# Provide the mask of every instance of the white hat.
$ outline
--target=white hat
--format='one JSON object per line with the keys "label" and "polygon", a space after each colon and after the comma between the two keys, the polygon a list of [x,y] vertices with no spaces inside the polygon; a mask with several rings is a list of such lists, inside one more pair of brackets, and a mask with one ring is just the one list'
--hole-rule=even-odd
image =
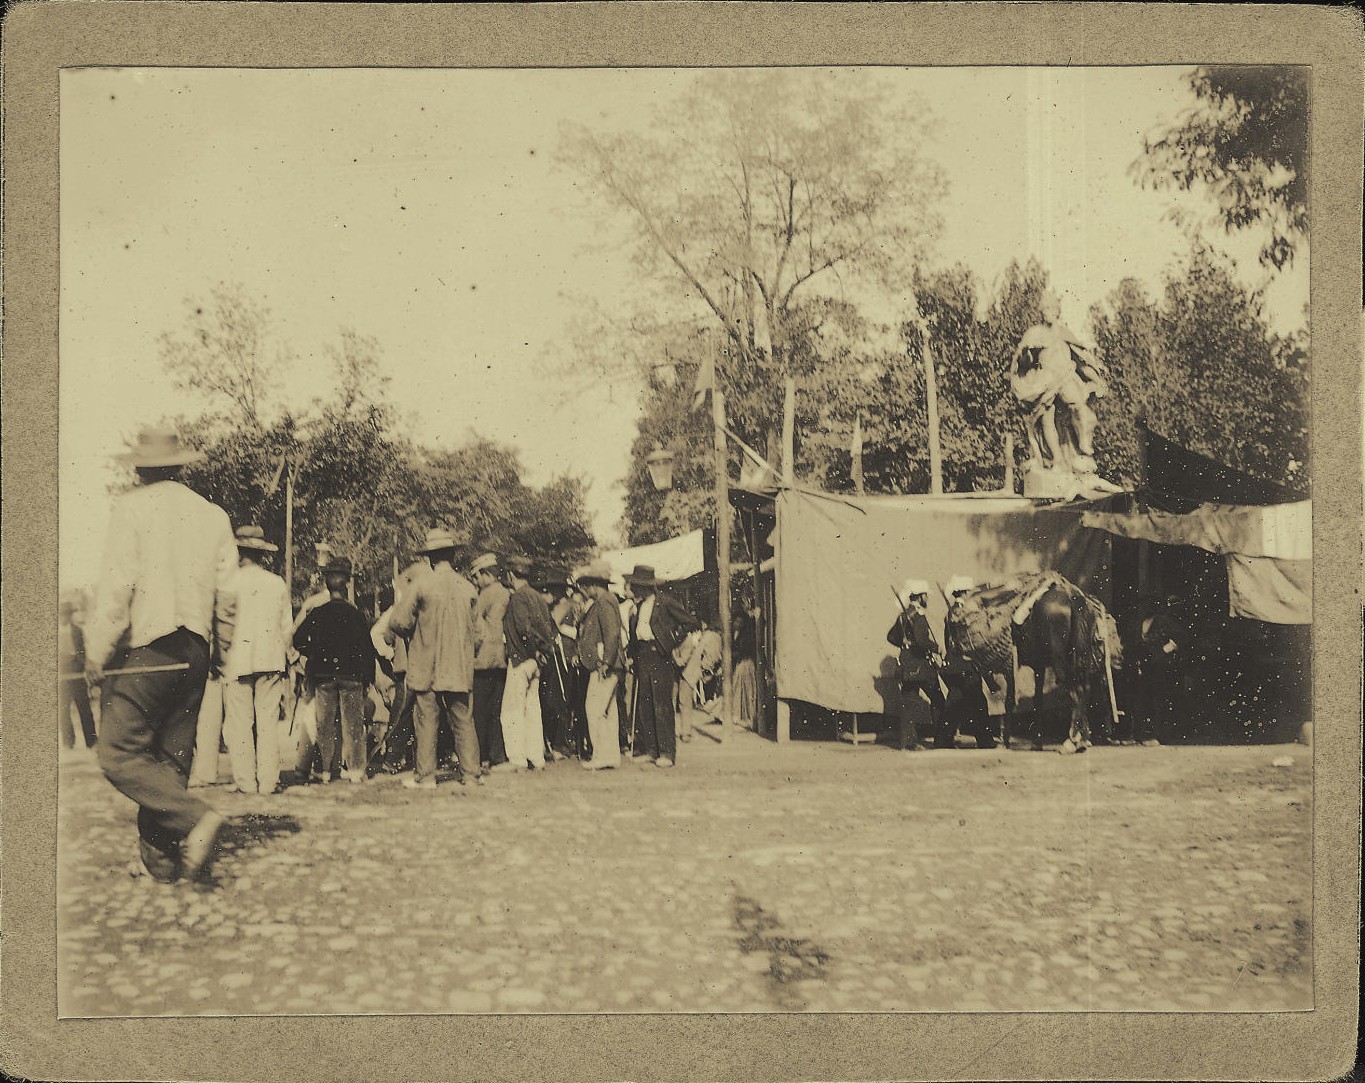
{"label": "white hat", "polygon": [[944,593],[950,597],[957,593],[969,591],[975,587],[976,583],[971,577],[963,575],[954,575],[946,584],[944,588]]}
{"label": "white hat", "polygon": [[928,595],[930,588],[928,582],[922,579],[910,578],[905,581],[900,591],[900,596],[902,600],[908,599],[920,595]]}

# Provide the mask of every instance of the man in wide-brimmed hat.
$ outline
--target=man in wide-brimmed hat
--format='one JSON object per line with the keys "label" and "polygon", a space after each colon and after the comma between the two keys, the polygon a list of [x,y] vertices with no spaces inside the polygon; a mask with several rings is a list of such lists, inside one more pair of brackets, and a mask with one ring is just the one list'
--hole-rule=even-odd
{"label": "man in wide-brimmed hat", "polygon": [[490,552],[481,555],[472,562],[470,572],[478,592],[474,614],[475,664],[473,694],[474,721],[484,767],[491,768],[507,763],[501,720],[506,671],[506,658],[503,624],[510,594],[500,580],[501,570],[497,555]]}
{"label": "man in wide-brimmed hat", "polygon": [[408,686],[416,697],[416,767],[414,776],[403,783],[410,788],[434,789],[437,785],[437,745],[442,719],[448,720],[453,730],[461,783],[482,782],[479,746],[473,719],[472,698],[475,661],[473,615],[477,594],[473,586],[454,567],[458,541],[450,530],[438,527],[428,530],[425,541],[418,551],[427,555],[432,570],[416,578],[404,600],[396,606],[390,624],[390,634],[408,639]]}
{"label": "man in wide-brimmed hat", "polygon": [[616,692],[618,683],[625,667],[625,656],[619,607],[616,599],[609,589],[611,570],[604,560],[596,560],[579,572],[575,579],[590,601],[590,606],[578,624],[577,663],[588,676],[585,709],[592,752],[591,760],[583,762],[586,768],[598,770],[618,766],[620,762],[618,713]]}
{"label": "man in wide-brimmed hat", "polygon": [[115,499],[111,513],[103,566],[86,629],[86,670],[89,681],[102,685],[99,762],[110,783],[139,805],[138,824],[142,862],[150,874],[161,881],[207,874],[225,819],[187,791],[197,717],[212,659],[225,655],[231,646],[232,584],[237,564],[235,541],[227,513],[180,483],[181,469],[200,455],[182,446],[176,432],[160,428],[143,431],[127,460],[136,470],[139,486]]}
{"label": "man in wide-brimmed hat", "polygon": [[931,708],[931,729],[937,730],[944,704],[944,698],[938,675],[939,648],[927,620],[929,584],[925,580],[910,578],[897,593],[901,608],[895,622],[887,634],[887,642],[899,648],[899,680],[898,741],[901,751],[919,751],[924,749],[917,717],[921,693],[929,701]]}
{"label": "man in wide-brimmed hat", "polygon": [[293,616],[288,589],[282,578],[268,571],[262,564],[265,555],[278,551],[258,525],[242,525],[235,531],[239,566],[234,585],[236,612],[233,645],[223,661],[223,729],[231,760],[235,786],[240,792],[270,794],[277,791],[280,761],[278,743],[288,657],[292,649]]}
{"label": "man in wide-brimmed hat", "polygon": [[675,703],[679,671],[674,659],[674,653],[689,633],[701,627],[699,621],[674,599],[658,592],[659,582],[652,566],[637,565],[624,581],[639,604],[631,622],[630,639],[632,656],[635,662],[637,681],[634,760],[652,760],[658,768],[672,768],[676,761]]}
{"label": "man in wide-brimmed hat", "polygon": [[[377,657],[364,616],[347,598],[352,574],[351,560],[335,555],[321,570],[329,599],[307,613],[293,637],[294,648],[307,657],[305,674],[312,690],[315,712],[317,747],[321,762],[313,781],[323,784],[330,783],[339,761],[346,763],[342,778],[357,784],[366,780],[367,752],[364,728],[365,689],[374,678]],[[339,755],[337,745],[338,729],[341,737]]]}
{"label": "man in wide-brimmed hat", "polygon": [[544,736],[539,695],[539,678],[542,667],[550,663],[555,641],[555,628],[545,599],[530,583],[534,568],[528,558],[515,556],[506,560],[505,569],[511,594],[504,617],[504,633],[507,655],[507,674],[502,713],[502,723],[505,749],[512,767],[534,769],[545,766]]}

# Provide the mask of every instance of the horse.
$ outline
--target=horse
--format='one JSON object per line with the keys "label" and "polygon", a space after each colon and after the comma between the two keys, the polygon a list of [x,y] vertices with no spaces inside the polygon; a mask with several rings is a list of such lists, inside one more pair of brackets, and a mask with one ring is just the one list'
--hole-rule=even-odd
{"label": "horse", "polygon": [[[1028,666],[1035,673],[1035,688],[1042,690],[1047,670],[1051,670],[1070,703],[1069,735],[1061,750],[1066,753],[1083,751],[1091,745],[1089,706],[1094,678],[1117,664],[1120,649],[1112,618],[1102,604],[1057,574],[1033,576],[1011,587],[975,590],[950,612],[959,650],[987,673],[999,673],[1005,677],[1006,710],[999,737],[1006,748],[1010,748],[1011,724],[1016,714],[1015,676],[1018,665]],[[1029,730],[1033,748],[1042,749],[1042,733],[1036,717]],[[1014,616],[1022,609],[1025,615],[1019,620]]]}

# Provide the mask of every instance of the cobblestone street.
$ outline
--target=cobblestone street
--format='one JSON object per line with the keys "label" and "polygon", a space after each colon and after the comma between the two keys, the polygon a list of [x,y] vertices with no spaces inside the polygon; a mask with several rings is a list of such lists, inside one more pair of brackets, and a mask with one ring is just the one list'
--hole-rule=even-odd
{"label": "cobblestone street", "polygon": [[802,743],[778,747],[745,733],[721,747],[701,734],[682,747],[675,771],[635,765],[594,773],[564,762],[537,773],[495,774],[486,787],[407,791],[393,781],[294,788],[275,798],[202,791],[232,821],[213,884],[164,886],[129,874],[136,850],[133,806],[106,784],[90,754],[67,755],[60,767],[59,1005],[63,1015],[764,1011],[1297,1010],[1311,1008],[1311,752],[1301,747],[1098,748],[1083,756],[964,749],[907,755],[884,748]]}

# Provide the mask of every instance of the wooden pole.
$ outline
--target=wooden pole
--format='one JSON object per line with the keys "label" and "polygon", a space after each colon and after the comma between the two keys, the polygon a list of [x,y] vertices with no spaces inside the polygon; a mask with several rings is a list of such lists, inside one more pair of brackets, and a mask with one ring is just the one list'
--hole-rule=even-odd
{"label": "wooden pole", "polygon": [[1008,431],[1005,435],[1004,450],[1004,483],[1003,490],[1013,495],[1015,488],[1014,435]]}
{"label": "wooden pole", "polygon": [[729,503],[725,403],[719,375],[717,371],[712,396],[712,403],[715,461],[716,549],[720,630],[722,641],[722,706],[718,740],[724,743],[728,727],[734,722],[733,657],[731,618],[731,508]]}
{"label": "wooden pole", "polygon": [[291,606],[293,606],[293,499],[294,467],[290,462],[286,475],[286,511],[285,534],[284,575]]}
{"label": "wooden pole", "polygon": [[783,441],[782,480],[784,485],[791,487],[794,483],[794,422],[796,386],[794,378],[789,376],[785,382],[785,388],[783,414]]}
{"label": "wooden pole", "polygon": [[863,466],[863,436],[861,424],[861,416],[859,413],[855,418],[853,433],[851,443],[851,472],[855,493],[862,496],[865,492],[865,484]]}
{"label": "wooden pole", "polygon": [[932,350],[927,323],[922,318],[919,322],[923,343],[922,358],[926,384],[928,435],[928,442],[930,465],[930,493],[935,494],[943,493],[941,453],[939,434],[939,422],[936,379]]}

